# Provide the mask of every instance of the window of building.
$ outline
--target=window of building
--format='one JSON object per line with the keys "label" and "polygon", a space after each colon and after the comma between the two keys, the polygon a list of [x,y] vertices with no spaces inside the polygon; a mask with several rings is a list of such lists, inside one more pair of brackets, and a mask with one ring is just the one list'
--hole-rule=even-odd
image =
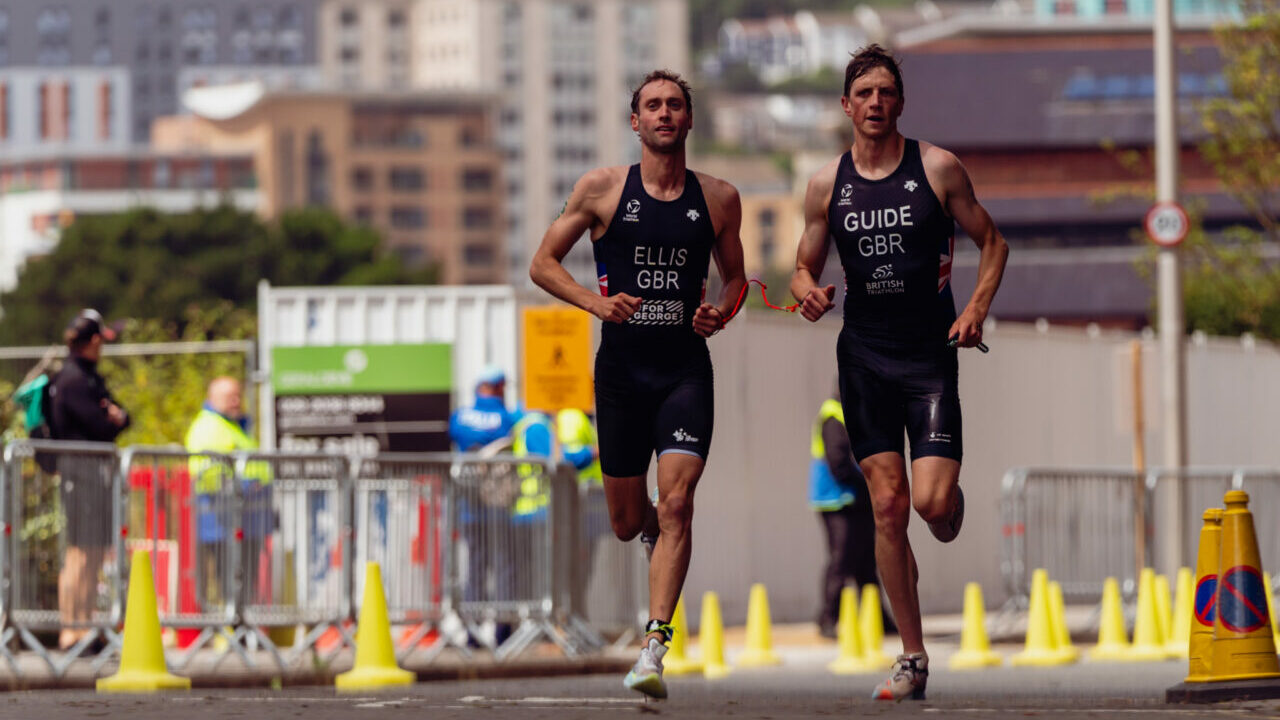
{"label": "window of building", "polygon": [[340,55],[341,60],[345,63],[351,63],[356,62],[359,58],[359,51],[356,47],[346,46],[341,48]]}
{"label": "window of building", "polygon": [[464,209],[462,219],[464,229],[471,230],[479,230],[491,228],[493,224],[493,212],[490,208],[484,207],[469,207]]}
{"label": "window of building", "polygon": [[420,229],[426,226],[427,218],[426,212],[423,208],[415,206],[392,206],[390,215],[392,228],[406,230]]}
{"label": "window of building", "polygon": [[410,167],[392,167],[389,173],[389,180],[391,188],[398,191],[414,191],[423,189],[425,185],[425,177],[423,172],[420,168]]}
{"label": "window of building", "polygon": [[357,224],[369,226],[373,224],[374,218],[374,213],[372,207],[365,205],[359,205],[354,208],[353,215],[353,219]]}
{"label": "window of building", "polygon": [[358,12],[353,8],[345,7],[340,11],[339,18],[340,24],[345,27],[350,27],[356,25],[358,22]]}
{"label": "window of building", "polygon": [[405,27],[406,22],[406,15],[403,9],[396,8],[389,11],[387,15],[387,24],[389,28],[397,29]]}
{"label": "window of building", "polygon": [[492,170],[485,168],[465,168],[462,174],[462,185],[464,190],[471,191],[482,191],[489,190],[493,187],[494,177]]}
{"label": "window of building", "polygon": [[157,18],[157,24],[160,29],[167,29],[171,27],[172,23],[172,12],[170,8],[163,5],[159,10]]}
{"label": "window of building", "polygon": [[318,131],[313,130],[308,136],[306,156],[307,176],[307,204],[312,205],[327,205],[330,201],[329,158],[323,146],[322,139]]}
{"label": "window of building", "polygon": [[237,28],[245,28],[249,26],[250,22],[250,13],[248,7],[242,5],[236,9],[233,19],[233,25]]}
{"label": "window of building", "polygon": [[419,266],[426,260],[426,252],[423,247],[415,245],[398,245],[393,248],[393,250],[402,263],[409,266]]}
{"label": "window of building", "polygon": [[463,249],[463,258],[465,264],[473,266],[486,266],[491,265],[495,262],[496,254],[492,245],[482,244],[466,244]]}
{"label": "window of building", "polygon": [[295,29],[301,27],[301,20],[299,11],[293,4],[287,4],[279,12],[277,23],[280,28],[291,29]]}
{"label": "window of building", "polygon": [[459,133],[459,140],[462,147],[475,147],[480,145],[483,140],[483,132],[481,128],[468,124],[461,127]]}
{"label": "window of building", "polygon": [[10,131],[10,118],[9,85],[6,83],[0,83],[0,140],[8,140]]}
{"label": "window of building", "polygon": [[172,179],[169,161],[164,159],[157,159],[154,164],[152,170],[152,187],[159,188],[169,188]]}
{"label": "window of building", "polygon": [[352,169],[351,176],[351,184],[353,189],[357,191],[368,191],[373,188],[374,180],[374,175],[371,169],[367,166],[358,166]]}

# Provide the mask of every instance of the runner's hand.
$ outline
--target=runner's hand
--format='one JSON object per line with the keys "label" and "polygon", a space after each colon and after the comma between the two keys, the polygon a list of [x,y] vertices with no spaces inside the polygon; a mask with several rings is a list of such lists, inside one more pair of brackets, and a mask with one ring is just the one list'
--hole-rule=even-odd
{"label": "runner's hand", "polygon": [[633,297],[623,293],[607,297],[601,297],[593,313],[603,321],[617,323],[624,323],[639,309],[643,301],[639,298]]}
{"label": "runner's hand", "polygon": [[801,315],[811,322],[815,322],[819,319],[828,311],[835,307],[831,299],[835,295],[835,285],[829,285],[824,289],[816,286],[807,293],[802,300],[800,308]]}
{"label": "runner's hand", "polygon": [[956,344],[961,347],[976,347],[982,340],[983,319],[978,317],[978,313],[966,310],[955,320],[948,333],[948,338],[957,340]]}
{"label": "runner's hand", "polygon": [[705,338],[715,334],[725,326],[724,317],[718,307],[708,303],[702,303],[697,309],[693,318],[693,328],[697,334]]}

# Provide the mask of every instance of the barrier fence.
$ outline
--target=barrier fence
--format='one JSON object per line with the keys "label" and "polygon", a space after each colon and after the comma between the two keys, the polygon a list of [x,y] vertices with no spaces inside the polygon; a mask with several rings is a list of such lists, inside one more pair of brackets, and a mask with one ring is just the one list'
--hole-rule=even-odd
{"label": "barrier fence", "polygon": [[352,643],[367,561],[382,564],[389,618],[397,628],[397,653],[401,659],[420,652],[430,659],[446,648],[486,647],[500,659],[514,657],[542,638],[552,640],[570,656],[600,648],[605,638],[635,631],[646,615],[645,561],[639,546],[613,541],[600,487],[579,487],[573,468],[528,458],[435,454],[389,454],[358,460],[336,455],[265,453],[223,455],[160,447],[117,448],[109,444],[19,440],[5,445],[0,473],[0,513],[7,540],[1,544],[0,651],[13,672],[21,674],[17,653],[32,651],[60,678],[77,658],[88,658],[96,671],[119,652],[131,553],[141,548],[150,551],[159,615],[167,637],[166,659],[173,668],[185,667],[201,650],[216,652],[217,663],[234,654],[249,667],[265,660],[283,669],[296,666],[309,654],[326,661]]}
{"label": "barrier fence", "polygon": [[[1139,568],[1154,566],[1156,558],[1166,556],[1156,529],[1160,518],[1170,518],[1179,505],[1176,494],[1181,494],[1182,526],[1180,555],[1186,563],[1194,564],[1204,509],[1221,506],[1227,490],[1242,489],[1249,492],[1253,509],[1280,507],[1280,470],[1245,468],[1195,468],[1178,471],[1155,469],[1142,473],[1127,469],[1101,468],[1013,468],[1004,475],[1001,494],[1002,546],[1001,571],[1012,609],[1028,607],[1032,571],[1040,567],[1061,584],[1065,599],[1096,603],[1109,576],[1118,579],[1124,597],[1135,598]],[[1280,529],[1275,522],[1255,522],[1262,557],[1280,563]]]}

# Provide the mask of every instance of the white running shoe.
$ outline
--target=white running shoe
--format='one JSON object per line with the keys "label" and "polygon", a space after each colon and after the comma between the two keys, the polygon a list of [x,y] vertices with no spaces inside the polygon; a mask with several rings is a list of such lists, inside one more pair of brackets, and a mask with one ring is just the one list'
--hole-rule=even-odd
{"label": "white running shoe", "polygon": [[644,550],[647,561],[651,561],[652,555],[658,539],[658,535],[648,535],[644,533],[640,533],[639,540]]}
{"label": "white running shoe", "polygon": [[929,524],[929,529],[938,540],[944,543],[948,543],[954,540],[958,535],[964,519],[964,496],[962,490],[957,485],[956,490],[957,498],[955,508],[949,517],[941,522]]}
{"label": "white running shoe", "polygon": [[639,659],[624,679],[624,686],[654,699],[665,699],[667,695],[667,689],[662,676],[663,670],[662,659],[668,648],[655,637],[649,639],[648,645],[640,651]]}
{"label": "white running shoe", "polygon": [[872,692],[872,700],[886,700],[901,701],[905,699],[924,700],[928,674],[928,656],[923,653],[904,654],[897,656],[891,676]]}

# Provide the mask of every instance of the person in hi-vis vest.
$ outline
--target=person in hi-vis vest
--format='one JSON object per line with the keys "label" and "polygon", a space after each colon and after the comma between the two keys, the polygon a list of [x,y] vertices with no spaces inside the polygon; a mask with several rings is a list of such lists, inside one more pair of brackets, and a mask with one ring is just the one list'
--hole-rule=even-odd
{"label": "person in hi-vis vest", "polygon": [[[225,588],[230,582],[226,565],[227,545],[233,538],[234,528],[225,527],[228,516],[219,499],[225,481],[234,481],[233,468],[197,456],[190,458],[189,467],[197,504],[197,540],[199,571],[205,590],[201,595],[202,602],[219,603],[227,601]],[[206,401],[188,429],[184,444],[188,453],[229,453],[255,451],[259,444],[247,433],[248,419],[244,413],[241,383],[234,378],[223,376],[210,381]],[[267,536],[274,530],[274,516],[270,491],[271,473],[266,463],[248,463],[242,483],[244,505],[241,520],[244,534],[241,556],[242,581],[249,590],[248,597],[261,595],[260,562]]]}
{"label": "person in hi-vis vest", "polygon": [[822,523],[827,543],[828,557],[822,578],[820,607],[817,619],[820,634],[829,638],[836,638],[840,593],[848,583],[860,587],[867,584],[878,584],[875,554],[875,525],[865,480],[852,454],[838,391],[823,402],[812,428],[809,501]]}

